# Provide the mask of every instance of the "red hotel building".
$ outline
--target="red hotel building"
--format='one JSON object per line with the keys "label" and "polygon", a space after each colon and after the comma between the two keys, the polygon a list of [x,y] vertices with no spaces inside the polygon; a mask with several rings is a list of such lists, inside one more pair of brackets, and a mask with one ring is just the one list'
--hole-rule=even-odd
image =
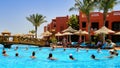
{"label": "red hotel building", "polygon": [[70,17],[67,16],[63,17],[56,17],[56,19],[52,19],[52,22],[46,26],[44,27],[44,31],[49,30],[47,31],[52,31],[50,30],[55,29],[56,33],[59,32],[60,32],[68,27],[67,23],[69,18]]}
{"label": "red hotel building", "polygon": [[[52,22],[46,26],[45,25],[44,30],[45,32],[47,27],[48,31],[52,31],[50,30],[55,29],[57,34],[57,32],[60,32],[67,28],[68,27],[67,22],[69,20],[69,16],[64,16],[66,17],[57,17],[54,19],[52,19]],[[106,28],[107,27],[110,29],[114,30],[116,32],[120,31],[120,11],[113,11],[109,13],[108,12],[107,18],[105,26],[106,24]],[[103,14],[100,12],[92,12],[90,15],[90,21],[91,25],[90,23],[91,29],[91,34],[93,30],[94,31],[97,30],[103,26]],[[88,31],[88,25],[86,17],[83,13],[80,12],[78,17],[79,21],[79,27],[80,29]],[[112,36],[108,37],[112,39],[112,41],[116,42],[120,41],[120,35],[110,35]],[[88,38],[86,35],[86,40],[88,40]]]}

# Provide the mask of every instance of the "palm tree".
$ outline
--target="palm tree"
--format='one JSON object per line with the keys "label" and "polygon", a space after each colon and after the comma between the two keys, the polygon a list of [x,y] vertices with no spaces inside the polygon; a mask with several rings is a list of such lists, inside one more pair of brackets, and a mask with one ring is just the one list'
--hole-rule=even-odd
{"label": "palm tree", "polygon": [[120,3],[120,1],[116,0],[100,0],[99,7],[100,10],[103,10],[103,26],[105,26],[106,21],[106,17],[109,10],[112,10],[115,5],[119,3]]}
{"label": "palm tree", "polygon": [[40,14],[33,14],[28,17],[25,18],[33,24],[34,27],[35,25],[35,38],[37,38],[37,28],[43,23],[47,21],[43,19],[47,18],[46,17]]}
{"label": "palm tree", "polygon": [[91,42],[90,28],[90,14],[92,10],[93,12],[94,8],[94,7],[98,2],[97,1],[99,0],[85,0],[79,1],[81,0],[75,0],[75,2],[74,6],[69,9],[69,11],[74,10],[76,10],[85,14],[87,19],[88,24],[88,28],[89,38],[89,42]]}
{"label": "palm tree", "polygon": [[[106,23],[106,19],[107,17],[108,11],[112,10],[115,5],[119,3],[120,3],[120,1],[116,0],[99,0],[99,7],[98,5],[99,9],[99,10],[103,10],[103,25],[104,27]],[[103,42],[105,42],[105,35],[103,33]]]}

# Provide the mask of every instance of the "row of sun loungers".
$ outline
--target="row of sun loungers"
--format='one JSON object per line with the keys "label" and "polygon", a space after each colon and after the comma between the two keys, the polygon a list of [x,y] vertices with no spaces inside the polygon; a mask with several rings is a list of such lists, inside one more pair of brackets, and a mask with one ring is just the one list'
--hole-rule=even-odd
{"label": "row of sun loungers", "polygon": [[[97,46],[99,45],[93,44],[89,44],[85,42],[80,43],[76,42],[72,42],[68,44],[67,43],[67,47],[80,47],[84,48],[88,47],[89,48],[99,48],[106,49],[110,49],[114,47],[113,45],[109,45],[108,47],[107,43],[105,43],[101,45]],[[119,44],[117,43],[116,42],[116,46],[119,46],[120,44],[119,42]],[[62,45],[64,44],[60,44],[60,46]]]}

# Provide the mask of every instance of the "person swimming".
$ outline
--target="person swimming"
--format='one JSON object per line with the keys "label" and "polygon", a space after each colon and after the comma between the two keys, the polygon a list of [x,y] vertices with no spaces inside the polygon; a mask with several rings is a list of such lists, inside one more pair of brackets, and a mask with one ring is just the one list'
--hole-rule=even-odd
{"label": "person swimming", "polygon": [[2,53],[3,56],[9,56],[7,55],[5,50],[3,50]]}
{"label": "person swimming", "polygon": [[98,60],[94,54],[92,54],[91,57],[93,59]]}
{"label": "person swimming", "polygon": [[17,53],[14,55],[17,57],[20,55]]}
{"label": "person swimming", "polygon": [[25,50],[28,50],[28,47],[26,47]]}
{"label": "person swimming", "polygon": [[57,60],[55,57],[54,59],[52,53],[49,53],[48,59],[53,60]]}
{"label": "person swimming", "polygon": [[114,57],[119,55],[117,51],[111,50],[109,52],[110,54],[111,55],[106,58],[114,58]]}
{"label": "person swimming", "polygon": [[64,48],[63,51],[66,51],[66,48]]}
{"label": "person swimming", "polygon": [[76,51],[79,52],[79,47],[78,48],[77,46]]}
{"label": "person swimming", "polygon": [[69,56],[69,57],[71,60],[75,60],[75,59],[72,55],[71,53]]}
{"label": "person swimming", "polygon": [[91,56],[92,59],[95,59],[95,55],[93,53]]}
{"label": "person swimming", "polygon": [[32,54],[31,58],[36,58],[35,55],[35,51],[33,51]]}
{"label": "person swimming", "polygon": [[55,49],[54,45],[53,47],[52,45],[51,51],[54,51]]}
{"label": "person swimming", "polygon": [[18,46],[15,46],[17,47],[13,50],[18,50]]}
{"label": "person swimming", "polygon": [[87,47],[86,50],[87,53],[89,51]]}
{"label": "person swimming", "polygon": [[40,47],[39,50],[42,50],[42,47]]}
{"label": "person swimming", "polygon": [[97,53],[101,53],[101,49],[99,48],[98,47]]}

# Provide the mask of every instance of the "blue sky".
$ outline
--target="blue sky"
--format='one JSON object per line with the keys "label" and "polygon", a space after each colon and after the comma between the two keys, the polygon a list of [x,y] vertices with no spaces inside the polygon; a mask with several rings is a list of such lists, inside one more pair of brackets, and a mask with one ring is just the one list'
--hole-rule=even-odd
{"label": "blue sky", "polygon": [[[28,33],[28,31],[34,29],[34,27],[30,22],[26,20],[26,17],[32,14],[37,13],[41,14],[45,16],[46,16],[46,20],[49,22],[46,23],[41,25],[38,29],[38,34],[39,34],[43,32],[43,28],[45,24],[46,25],[51,22],[52,19],[56,17],[69,15],[74,14],[78,14],[77,10],[76,12],[74,11],[70,12],[68,11],[70,7],[72,7],[74,4],[74,0],[0,0],[0,32],[5,31],[3,30],[7,30],[13,33],[13,34],[18,33]],[[114,10],[120,10],[120,5],[116,5],[118,6],[115,6]]]}

